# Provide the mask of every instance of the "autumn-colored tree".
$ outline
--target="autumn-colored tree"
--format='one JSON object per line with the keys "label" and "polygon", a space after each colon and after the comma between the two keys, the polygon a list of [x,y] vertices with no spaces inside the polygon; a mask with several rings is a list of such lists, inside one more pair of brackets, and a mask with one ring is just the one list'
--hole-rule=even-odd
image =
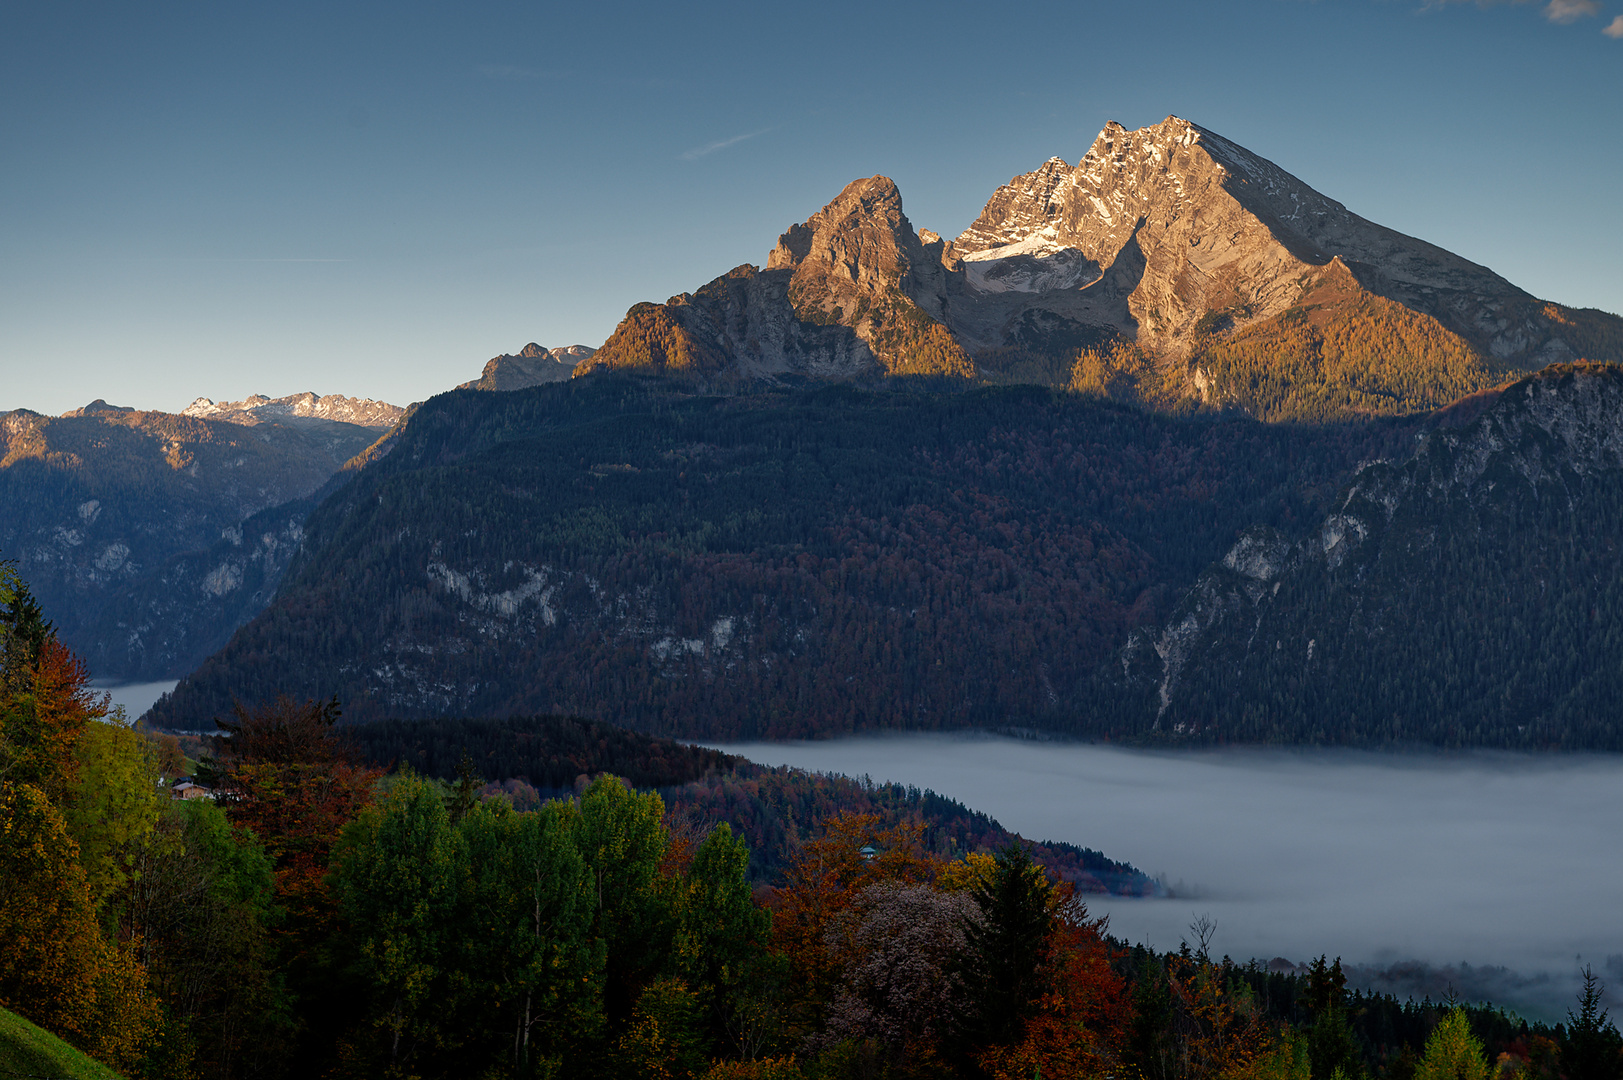
{"label": "autumn-colored tree", "polygon": [[1112,966],[1118,955],[1104,936],[1108,918],[1090,919],[1067,882],[1055,887],[1060,914],[1045,949],[1046,991],[1038,1002],[1036,1015],[1026,1022],[1024,1037],[1018,1044],[990,1049],[980,1061],[987,1073],[999,1080],[1025,1080],[1035,1074],[1053,1077],[1108,1075],[1118,1070],[1133,1018],[1127,982]]}
{"label": "autumn-colored tree", "polygon": [[[1129,1048],[1133,1063],[1145,1076],[1161,1080],[1207,1080],[1227,1076],[1249,1076],[1262,1067],[1262,1061],[1277,1046],[1277,1035],[1247,982],[1241,980],[1229,960],[1214,961],[1207,950],[1216,925],[1203,917],[1191,927],[1197,943],[1167,955],[1160,964],[1152,961],[1137,973]],[[1281,1066],[1277,1059],[1268,1067]]]}
{"label": "autumn-colored tree", "polygon": [[3,679],[9,692],[0,703],[0,777],[34,785],[60,805],[78,777],[77,746],[86,725],[109,714],[108,696],[91,691],[85,663],[50,634],[34,649],[26,638],[15,640],[2,658],[8,666]]}
{"label": "autumn-colored tree", "polygon": [[883,829],[878,814],[842,812],[828,820],[821,835],[802,844],[785,873],[785,885],[774,898],[773,947],[790,965],[794,999],[790,1004],[794,1024],[808,1030],[822,1026],[823,1014],[836,989],[840,971],[839,958],[828,949],[828,933],[832,922],[852,905],[864,889],[883,882],[914,884],[931,881],[941,863],[922,847],[920,827],[908,821]]}
{"label": "autumn-colored tree", "polygon": [[42,790],[32,785],[0,781],[0,1005],[24,1016],[114,1068],[125,1071],[140,1062],[158,1029],[161,1015],[130,944],[111,943],[101,935],[77,847],[55,806]]}
{"label": "autumn-colored tree", "polygon": [[222,734],[214,740],[219,795],[233,824],[250,829],[265,847],[274,868],[278,900],[293,914],[295,924],[321,917],[327,906],[324,878],[339,832],[370,801],[379,770],[357,765],[333,728],[339,716],[337,701],[299,703],[284,695],[268,705],[252,708],[237,705],[232,720],[217,722]]}
{"label": "autumn-colored tree", "polygon": [[980,910],[967,891],[944,892],[924,885],[882,882],[863,889],[852,904],[833,919],[828,930],[828,949],[840,966],[840,980],[829,1009],[825,1033],[818,1042],[826,1046],[844,1040],[876,1040],[889,1048],[893,1064],[916,1071],[939,1059],[941,1037],[968,1005],[963,980],[955,968],[966,941],[966,927],[980,918]]}
{"label": "autumn-colored tree", "polygon": [[1473,1033],[1464,1008],[1457,1006],[1443,1016],[1427,1040],[1422,1058],[1415,1070],[1414,1080],[1488,1080],[1490,1071],[1481,1040]]}

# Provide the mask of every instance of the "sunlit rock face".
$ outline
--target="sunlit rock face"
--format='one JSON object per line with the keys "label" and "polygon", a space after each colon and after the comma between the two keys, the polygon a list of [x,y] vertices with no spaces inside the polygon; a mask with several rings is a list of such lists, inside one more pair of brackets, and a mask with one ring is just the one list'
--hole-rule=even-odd
{"label": "sunlit rock face", "polygon": [[1127,298],[1125,313],[1100,304],[1078,309],[1136,334],[1143,344],[1161,349],[1184,349],[1206,312],[1225,311],[1227,328],[1238,328],[1279,315],[1299,303],[1319,271],[1338,259],[1366,289],[1438,319],[1495,359],[1531,366],[1574,357],[1575,349],[1561,336],[1561,321],[1496,273],[1430,244],[1369,222],[1272,163],[1209,130],[1175,116],[1133,132],[1112,121],[1074,167],[1057,158],[999,188],[975,222],[951,244],[973,290],[986,295],[1009,292],[1032,295],[1099,288]]}
{"label": "sunlit rock face", "polygon": [[1296,420],[1427,409],[1558,360],[1623,358],[1623,319],[1540,302],[1487,268],[1359,217],[1273,163],[1196,124],[1170,117],[1134,131],[1110,122],[1076,164],[1057,157],[999,187],[972,225],[950,242],[908,220],[897,185],[883,175],[853,181],[822,210],[783,232],[763,268],[748,264],[662,304],[637,304],[599,353],[574,366],[574,374],[629,369],[678,376],[718,389],[799,377],[846,379],[895,374],[951,374],[1024,381],[1010,370],[1024,362],[1038,381],[1065,383],[1078,352],[1129,343],[1157,370],[1151,403],[1190,401],[1280,419],[1248,384],[1272,378],[1207,355],[1233,341],[1262,355],[1289,355],[1288,382],[1330,387],[1322,400],[1291,402],[1283,412]]}

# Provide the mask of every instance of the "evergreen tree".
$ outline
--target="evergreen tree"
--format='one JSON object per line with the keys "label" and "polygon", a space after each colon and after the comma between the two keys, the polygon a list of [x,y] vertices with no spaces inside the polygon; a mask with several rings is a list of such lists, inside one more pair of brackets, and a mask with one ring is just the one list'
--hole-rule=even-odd
{"label": "evergreen tree", "polygon": [[1037,1012],[1038,1002],[1046,991],[1044,967],[1047,942],[1055,921],[1051,907],[1052,887],[1041,867],[1033,863],[1023,847],[1013,844],[999,853],[991,882],[978,884],[972,893],[980,915],[966,924],[966,946],[960,974],[964,982],[968,1008],[959,1025],[962,1042],[975,1047],[1006,1046],[1020,1041],[1024,1034],[1024,1023]]}
{"label": "evergreen tree", "polygon": [[1584,984],[1579,996],[1579,1009],[1577,1013],[1568,1010],[1566,1037],[1560,1052],[1561,1068],[1567,1080],[1619,1080],[1623,1075],[1623,1039],[1614,1023],[1608,1017],[1608,1010],[1601,1005],[1604,987],[1588,965],[1582,971]]}
{"label": "evergreen tree", "polygon": [[1346,1012],[1346,980],[1341,968],[1339,957],[1328,967],[1322,954],[1310,967],[1306,1002],[1315,1017],[1308,1035],[1308,1050],[1312,1076],[1328,1080],[1339,1071],[1346,1080],[1355,1080],[1363,1075],[1363,1061]]}

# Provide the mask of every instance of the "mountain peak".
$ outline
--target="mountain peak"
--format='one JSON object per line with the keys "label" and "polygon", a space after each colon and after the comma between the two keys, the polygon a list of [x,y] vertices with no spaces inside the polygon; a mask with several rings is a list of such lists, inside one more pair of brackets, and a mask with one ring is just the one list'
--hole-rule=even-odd
{"label": "mountain peak", "polygon": [[855,179],[818,212],[782,233],[763,270],[743,265],[692,293],[673,297],[663,305],[636,304],[597,355],[577,369],[578,376],[606,368],[634,369],[720,383],[794,375],[845,379],[877,370],[889,374],[973,374],[973,365],[944,323],[948,283],[939,236],[927,246],[905,215],[898,187],[888,176]]}
{"label": "mountain peak", "polygon": [[908,221],[896,183],[883,174],[854,180],[816,213],[781,233],[762,270],[744,265],[693,292],[633,308],[601,352],[575,374],[611,367],[670,372],[716,385],[796,374],[840,379],[868,372],[985,374],[1000,381],[1027,379],[1065,385],[1084,351],[1138,373],[1110,383],[1139,401],[1192,401],[1279,418],[1317,419],[1428,408],[1556,360],[1616,358],[1623,331],[1615,317],[1542,304],[1483,266],[1359,217],[1272,162],[1191,120],[1171,115],[1137,130],[1109,121],[1075,165],[1055,156],[998,188],[974,222],[951,242]]}
{"label": "mountain peak", "polygon": [[595,349],[582,345],[563,346],[551,350],[531,341],[516,354],[500,354],[487,362],[479,379],[459,384],[458,389],[473,388],[490,391],[511,391],[551,382],[565,381],[572,376],[577,366],[595,353]]}

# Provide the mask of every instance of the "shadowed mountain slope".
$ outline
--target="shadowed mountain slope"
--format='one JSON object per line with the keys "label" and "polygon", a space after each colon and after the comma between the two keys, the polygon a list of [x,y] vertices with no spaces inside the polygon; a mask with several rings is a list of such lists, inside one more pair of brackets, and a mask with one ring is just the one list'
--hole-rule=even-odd
{"label": "shadowed mountain slope", "polygon": [[952,393],[866,392],[842,386],[757,396],[693,397],[669,383],[601,377],[498,395],[461,390],[426,402],[398,435],[393,452],[368,466],[309,518],[304,546],[274,603],[153,710],[161,726],[206,727],[237,698],[338,694],[354,717],[571,713],[655,732],[714,738],[806,735],[884,727],[952,728],[975,724],[1054,723],[1072,714],[1079,689],[1132,628],[1153,621],[1252,520],[1290,529],[1314,519],[1355,462],[1413,437],[1401,424],[1335,429],[1271,428],[1239,417],[1177,420],[1084,397],[1029,388]]}
{"label": "shadowed mountain slope", "polygon": [[[20,409],[0,416],[0,557],[14,559],[66,643],[86,659],[96,677],[140,680],[179,676],[219,646],[264,601],[299,534],[306,505],[260,521],[254,517],[312,496],[350,459],[379,437],[374,429],[322,418],[224,420],[124,409],[98,402],[57,419]],[[176,577],[176,558],[188,568]]]}
{"label": "shadowed mountain slope", "polygon": [[1436,418],[1407,460],[1376,462],[1362,469],[1317,526],[1300,534],[1253,527],[1197,584],[1160,628],[1137,631],[1110,670],[1102,700],[1119,704],[1081,720],[1079,730],[1172,740],[1376,744],[1411,741],[1446,745],[1617,749],[1623,746],[1618,703],[1623,697],[1623,571],[1618,538],[1623,532],[1623,367],[1560,365]]}

